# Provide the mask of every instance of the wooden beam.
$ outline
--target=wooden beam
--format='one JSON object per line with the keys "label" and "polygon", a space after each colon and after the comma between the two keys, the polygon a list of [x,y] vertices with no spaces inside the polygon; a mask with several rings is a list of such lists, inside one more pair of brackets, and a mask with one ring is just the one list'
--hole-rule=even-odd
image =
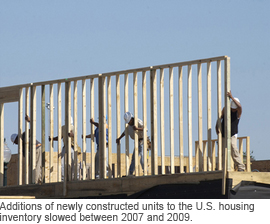
{"label": "wooden beam", "polygon": [[160,69],[160,128],[160,132],[161,156],[161,173],[164,174],[165,174],[165,136],[164,119],[164,69]]}
{"label": "wooden beam", "polygon": [[22,138],[23,130],[22,132],[23,126],[23,91],[22,87],[19,91],[18,111],[18,156],[19,154],[18,159],[18,184],[21,185],[22,185],[23,168],[22,145]]}
{"label": "wooden beam", "polygon": [[150,96],[152,101],[151,102],[151,131],[152,139],[151,137],[152,143],[152,150],[151,154],[152,162],[151,167],[152,165],[152,175],[157,175],[158,173],[158,147],[157,130],[158,132],[157,123],[157,77],[156,79],[157,75],[156,70],[151,69],[151,86],[150,90],[151,96]]}
{"label": "wooden beam", "polygon": [[200,141],[195,141],[195,172],[199,172],[199,170],[200,160],[202,155],[200,155],[199,142]]}
{"label": "wooden beam", "polygon": [[15,86],[11,86],[9,87],[4,87],[0,88],[0,103],[4,103],[15,102],[19,101],[20,95],[19,93],[21,88],[24,88],[22,87]]}
{"label": "wooden beam", "polygon": [[[116,127],[117,132],[117,136],[118,138],[121,134],[121,119],[120,114],[121,116],[120,108],[121,104],[120,103],[120,75],[117,75],[116,78],[116,111],[117,129]],[[121,177],[121,143],[117,144],[117,177]]]}
{"label": "wooden beam", "polygon": [[74,131],[74,180],[77,180],[78,178],[78,174],[80,170],[78,170],[78,147],[77,149],[78,141],[78,106],[78,91],[77,82],[75,79],[74,83],[73,96],[73,113]]}
{"label": "wooden beam", "polygon": [[31,171],[32,173],[31,178],[31,182],[29,183],[35,183],[36,167],[36,88],[35,86],[31,86],[31,102],[30,108],[31,115],[30,120],[30,129],[31,137],[30,135],[31,145],[30,143],[31,149],[31,165],[32,169]]}
{"label": "wooden beam", "polygon": [[229,57],[225,56],[219,56],[221,57],[217,57],[202,59],[194,60],[182,62],[173,63],[160,65],[150,67],[153,69],[156,69],[172,67],[186,66],[195,65],[201,63],[201,64],[203,63],[212,62],[220,60],[223,60]]}
{"label": "wooden beam", "polygon": [[[136,72],[148,71],[152,69],[158,69],[162,68],[175,67],[193,65],[200,63],[206,63],[210,61],[213,62],[220,60],[223,60],[229,57],[225,56],[219,56],[217,57],[201,59],[194,60],[181,62],[166,64],[144,67],[132,69],[117,71],[105,73],[101,74],[104,76],[116,76],[119,74],[133,73]],[[34,85],[33,86],[49,85],[52,84],[63,83],[68,81],[70,82],[76,80],[88,79],[95,78],[99,77],[100,74],[93,74],[91,75],[79,76],[71,78],[66,79],[68,78],[53,80],[44,82],[40,82],[28,84],[13,86],[11,87],[18,88]],[[1,95],[1,89],[4,88],[3,91],[7,91],[10,87],[3,87],[1,88],[0,89],[0,97]],[[18,97],[12,101],[13,102],[14,101],[18,101]]]}
{"label": "wooden beam", "polygon": [[86,178],[86,81],[84,78],[82,81],[82,133],[83,137],[82,142],[82,179],[85,180]]}
{"label": "wooden beam", "polygon": [[[204,159],[206,156],[205,152],[203,152],[203,130],[202,123],[203,119],[202,114],[202,70],[200,62],[198,65],[197,63],[197,85],[198,87],[197,91],[198,95],[198,137],[199,143],[198,141],[199,151],[199,157],[200,159],[202,154]],[[207,163],[205,159],[203,162],[203,165],[201,162],[203,161],[199,160],[199,170],[202,171],[202,167],[205,172],[206,170]]]}
{"label": "wooden beam", "polygon": [[99,174],[101,179],[104,179],[106,176],[106,125],[105,127],[106,121],[106,93],[105,95],[106,89],[105,91],[106,83],[106,78],[101,76],[99,78]]}
{"label": "wooden beam", "polygon": [[[221,61],[217,61],[217,115],[218,121],[217,126],[220,131],[221,129],[221,122],[222,106],[222,102],[221,95],[222,97],[221,82]],[[221,130],[218,135],[218,170],[222,170],[222,137]]]}
{"label": "wooden beam", "polygon": [[225,114],[224,118],[225,122],[224,121],[225,139],[225,149],[226,147],[228,151],[227,154],[228,157],[227,162],[227,168],[229,172],[231,169],[231,116],[230,99],[227,95],[227,93],[231,90],[230,87],[230,59],[231,58],[227,57],[224,62],[225,62],[225,66],[224,79],[224,91],[225,91],[224,95],[225,99],[224,98],[225,106]]}
{"label": "wooden beam", "polygon": [[63,133],[62,132],[62,84],[60,83],[57,84],[58,88],[58,92],[57,96],[58,100],[58,106],[57,110],[58,116],[58,121],[57,125],[58,133],[58,144],[57,148],[58,153],[57,160],[57,181],[60,182],[62,178],[62,174],[61,173],[62,169],[61,168],[62,164],[61,161],[62,147],[62,143],[61,141]]}
{"label": "wooden beam", "polygon": [[143,153],[144,157],[144,176],[148,175],[148,171],[147,173],[148,168],[147,151],[147,103],[146,82],[146,71],[143,71],[142,76],[142,91],[143,97],[142,95],[143,105],[143,116],[144,128],[143,132],[144,146],[143,150],[145,151]]}
{"label": "wooden beam", "polygon": [[[4,103],[0,103],[0,161],[2,161],[4,160]],[[4,174],[4,163],[2,162],[0,164],[0,186],[3,186]]]}
{"label": "wooden beam", "polygon": [[[126,153],[125,160],[125,164],[126,175],[130,174],[129,173],[129,163],[130,165],[129,156],[129,135],[127,127],[128,125],[129,124],[125,124],[126,129],[125,130],[125,155]],[[125,112],[128,112],[129,110],[128,92],[129,88],[128,83],[128,78],[129,74],[127,73],[126,73],[124,78],[124,104]]]}
{"label": "wooden beam", "polygon": [[174,156],[174,102],[173,104],[174,100],[173,83],[174,83],[173,76],[173,67],[170,67],[169,70],[169,92],[170,96],[169,100],[170,104],[170,158],[171,174],[173,174],[175,173]]}
{"label": "wooden beam", "polygon": [[[94,179],[95,177],[95,139],[94,135],[95,129],[94,131],[94,126],[95,125],[91,124],[91,179]],[[94,102],[95,97],[94,92],[95,94],[94,87],[94,78],[90,79],[90,108],[91,118],[95,119],[94,118],[95,106],[95,100]]]}
{"label": "wooden beam", "polygon": [[[50,122],[49,120],[50,128],[50,136],[54,136],[54,99],[53,84],[51,84],[50,87]],[[50,184],[52,182],[53,174],[53,158],[54,144],[50,144],[49,155],[49,180]]]}
{"label": "wooden beam", "polygon": [[[45,137],[46,125],[45,100],[45,85],[42,85],[41,88],[41,174],[42,182],[45,183],[45,162],[46,164],[45,155],[45,144],[46,140]],[[25,102],[25,107],[27,108],[26,104]],[[29,97],[25,98],[28,99],[29,99]],[[27,179],[29,178],[26,178],[27,182],[28,181]],[[28,148],[26,147],[25,147],[26,149]],[[28,167],[28,166],[29,165],[25,166]],[[26,123],[27,125],[27,122]]]}
{"label": "wooden beam", "polygon": [[107,100],[108,106],[107,104],[108,114],[108,149],[108,177],[111,178],[112,178],[112,110],[111,112],[112,108],[111,91],[111,77],[107,77]]}
{"label": "wooden beam", "polygon": [[[138,104],[137,87],[137,72],[133,73],[133,94],[134,112],[134,123],[138,128]],[[134,155],[135,161],[135,176],[139,176],[139,172],[138,165],[139,164],[138,159],[138,133],[139,132],[135,131],[134,140],[134,151],[135,157]]]}
{"label": "wooden beam", "polygon": [[243,139],[241,138],[242,139],[238,139],[239,145],[239,152],[242,163],[243,161]]}
{"label": "wooden beam", "polygon": [[193,157],[192,150],[192,67],[190,64],[188,67],[188,149],[189,161],[188,172],[192,172],[193,171],[193,167],[192,158]]}
{"label": "wooden beam", "polygon": [[183,141],[183,71],[182,66],[180,66],[178,67],[179,77],[179,113],[179,153],[180,169],[180,173],[183,173],[184,171],[184,158]]}
{"label": "wooden beam", "polygon": [[215,171],[216,169],[216,141],[214,140],[213,139],[211,145],[212,143],[212,171]]}
{"label": "wooden beam", "polygon": [[246,139],[246,154],[247,160],[246,158],[247,169],[246,167],[247,172],[250,172],[251,171],[250,156],[250,139],[249,135]]}
{"label": "wooden beam", "polygon": [[[69,82],[68,85],[68,89],[67,91],[68,95],[67,106],[68,112],[65,114],[69,115],[66,117],[66,123],[68,128],[66,129],[67,133],[66,132],[67,136],[71,129],[71,82]],[[71,166],[72,168],[71,150],[71,138],[67,137],[68,146],[67,144],[68,152],[67,150],[68,156],[68,162],[67,160],[68,170],[67,174],[68,176],[68,181],[72,181],[72,171]]]}
{"label": "wooden beam", "polygon": [[211,98],[212,94],[211,87],[211,62],[208,62],[207,65],[207,131],[208,149],[208,170],[211,171],[213,170],[213,166],[214,166],[213,162],[212,147],[212,141],[211,143],[212,135],[211,136],[212,128],[212,112],[211,107],[212,109]]}
{"label": "wooden beam", "polygon": [[[29,150],[25,150],[25,183],[28,184],[30,179],[29,179],[31,174],[29,174],[29,169],[31,162],[30,160],[29,162]],[[25,113],[29,116],[30,114],[29,107],[30,105],[29,100],[30,92],[29,94],[30,89],[31,88],[27,87],[25,89]],[[25,120],[25,149],[29,149],[29,132],[30,126],[29,122]]]}
{"label": "wooden beam", "polygon": [[[103,86],[102,77],[101,75],[98,79],[98,108],[99,126],[99,162],[98,170],[99,172],[99,178],[103,179],[104,178],[102,170],[103,153],[103,115],[104,117],[103,110]],[[96,160],[95,162],[97,162]]]}
{"label": "wooden beam", "polygon": [[203,144],[203,149],[202,147],[203,153],[203,170],[204,172],[209,171],[208,168],[207,163],[208,159],[207,152],[207,141],[204,141]]}
{"label": "wooden beam", "polygon": [[228,152],[227,148],[224,148],[223,151],[224,151],[224,155],[222,159],[223,167],[222,174],[223,172],[222,179],[222,194],[225,195],[226,193],[226,187],[227,171],[227,152]]}
{"label": "wooden beam", "polygon": [[154,170],[154,174],[157,175],[158,173],[158,135],[157,112],[157,72],[156,69],[153,73],[153,110],[154,108],[153,116],[154,120],[153,123],[154,145],[154,164],[153,162]]}
{"label": "wooden beam", "polygon": [[[64,178],[63,191],[63,195],[66,196],[67,194],[67,181],[71,181],[72,180],[71,169],[71,142],[70,138],[66,137],[64,144],[65,145],[64,164]],[[65,81],[65,125],[66,127],[65,130],[67,132],[62,134],[68,136],[69,130],[70,132],[71,122],[71,83],[67,81],[66,83]]]}

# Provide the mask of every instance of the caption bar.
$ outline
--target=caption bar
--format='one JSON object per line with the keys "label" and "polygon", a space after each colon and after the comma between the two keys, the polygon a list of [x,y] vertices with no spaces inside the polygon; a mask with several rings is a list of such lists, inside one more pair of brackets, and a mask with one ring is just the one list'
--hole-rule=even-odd
{"label": "caption bar", "polygon": [[116,200],[94,200],[90,199],[70,200],[63,199],[53,200],[48,199],[40,200],[3,200],[0,204],[0,222],[11,223],[17,222],[44,223],[58,222],[67,223],[77,222],[81,223],[90,222],[175,222],[184,222],[201,223],[202,221],[215,222],[219,219],[223,221],[236,221],[239,215],[239,220],[245,220],[250,221],[259,215],[266,214],[264,203],[268,202],[264,200],[181,200],[177,199],[171,200],[133,200],[124,200],[120,199]]}

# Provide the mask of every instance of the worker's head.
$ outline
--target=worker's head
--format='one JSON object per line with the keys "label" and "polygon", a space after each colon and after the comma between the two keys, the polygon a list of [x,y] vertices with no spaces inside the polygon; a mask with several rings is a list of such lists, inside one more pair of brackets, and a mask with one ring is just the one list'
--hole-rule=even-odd
{"label": "worker's head", "polygon": [[133,114],[129,112],[126,112],[124,115],[124,119],[126,123],[131,124],[134,118]]}
{"label": "worker's head", "polygon": [[13,143],[14,144],[18,144],[18,135],[16,134],[12,134],[11,136],[11,140]]}
{"label": "worker's head", "polygon": [[[231,101],[231,108],[232,110],[236,110],[237,108],[237,106],[234,101]],[[236,101],[240,103],[239,99],[238,98],[234,98]]]}

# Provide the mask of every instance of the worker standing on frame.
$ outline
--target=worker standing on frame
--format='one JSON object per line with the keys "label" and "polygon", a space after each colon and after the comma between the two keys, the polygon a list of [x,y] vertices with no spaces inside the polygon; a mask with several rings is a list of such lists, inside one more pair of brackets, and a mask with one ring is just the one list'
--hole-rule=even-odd
{"label": "worker standing on frame", "polygon": [[[90,120],[90,123],[94,125],[96,128],[94,134],[94,135],[96,142],[96,147],[95,164],[95,178],[98,179],[100,174],[99,171],[99,123],[94,121],[94,120],[92,117]],[[106,155],[106,163],[107,175],[108,173],[108,168],[109,170],[108,161],[108,124],[106,123]],[[91,138],[91,134],[87,135],[86,134],[86,138]],[[107,120],[107,115],[106,117],[106,122]],[[83,134],[82,137],[83,139]]]}
{"label": "worker standing on frame", "polygon": [[[132,113],[128,112],[127,111],[124,115],[124,118],[125,122],[129,125],[126,127],[129,135],[134,141],[135,131],[138,131],[138,153],[140,157],[141,155],[140,162],[143,170],[144,172],[143,147],[143,131],[144,127],[143,122],[139,119],[138,118],[138,123],[136,126],[134,123],[134,117]],[[132,156],[132,160],[129,169],[129,175],[133,175],[133,173],[135,169],[135,148]],[[119,138],[116,139],[116,143],[119,144],[122,137],[123,138],[125,135],[125,131],[124,131]]]}
{"label": "worker standing on frame", "polygon": [[[242,163],[241,159],[237,146],[237,142],[238,126],[242,112],[242,107],[238,98],[234,98],[231,93],[231,91],[227,93],[227,95],[231,100],[231,155],[233,160],[235,164],[238,168],[238,171],[245,171],[245,165]],[[224,150],[225,143],[225,139],[224,120],[224,108],[223,108],[221,116],[222,125],[222,131],[221,129],[222,137],[222,144]],[[216,126],[216,133],[219,134],[218,124],[218,120],[217,119]]]}

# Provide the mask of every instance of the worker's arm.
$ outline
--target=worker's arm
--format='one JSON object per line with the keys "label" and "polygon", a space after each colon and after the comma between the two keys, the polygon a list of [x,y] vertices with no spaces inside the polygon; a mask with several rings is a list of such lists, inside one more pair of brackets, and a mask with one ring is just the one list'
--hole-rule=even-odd
{"label": "worker's arm", "polygon": [[99,123],[95,122],[93,118],[91,118],[90,121],[90,123],[97,127],[98,128],[99,127]]}
{"label": "worker's arm", "polygon": [[236,100],[234,98],[231,93],[231,91],[227,93],[227,96],[236,104],[237,108],[236,111],[237,109],[238,120],[241,116],[242,112],[242,107],[240,103],[241,102],[239,102]]}
{"label": "worker's arm", "polygon": [[[91,138],[91,134],[89,134],[85,136],[87,137],[85,138]],[[83,134],[81,137],[83,138]]]}
{"label": "worker's arm", "polygon": [[125,135],[125,131],[124,131],[119,138],[116,139],[116,143],[119,144],[122,137],[123,138]]}
{"label": "worker's arm", "polygon": [[138,127],[134,125],[133,128],[135,130],[139,131],[143,131],[143,127],[141,128]]}
{"label": "worker's arm", "polygon": [[[50,136],[48,137],[50,142],[52,139],[54,141],[58,141],[58,136],[51,138]],[[61,139],[62,139],[62,138],[61,137]]]}
{"label": "worker's arm", "polygon": [[139,131],[143,131],[144,127],[143,122],[142,121],[138,119],[138,123],[137,126],[134,124],[133,128],[136,132],[136,130]]}

